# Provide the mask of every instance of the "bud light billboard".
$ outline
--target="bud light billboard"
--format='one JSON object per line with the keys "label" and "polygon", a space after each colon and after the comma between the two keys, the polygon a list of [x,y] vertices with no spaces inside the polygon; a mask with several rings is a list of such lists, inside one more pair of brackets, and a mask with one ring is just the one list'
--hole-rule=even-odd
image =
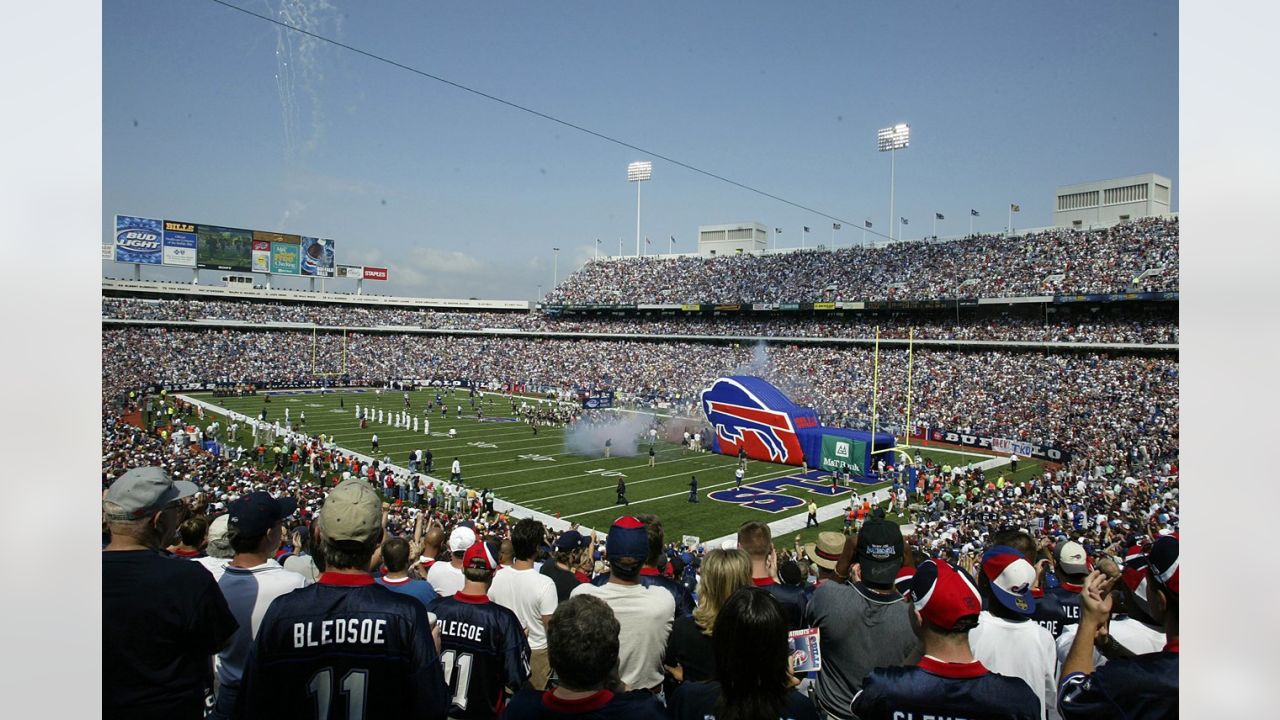
{"label": "bud light billboard", "polygon": [[162,220],[121,215],[117,215],[114,246],[114,258],[115,262],[159,265],[162,261]]}
{"label": "bud light billboard", "polygon": [[301,274],[305,276],[324,277],[333,277],[335,265],[335,248],[333,239],[307,237],[303,236],[301,240]]}

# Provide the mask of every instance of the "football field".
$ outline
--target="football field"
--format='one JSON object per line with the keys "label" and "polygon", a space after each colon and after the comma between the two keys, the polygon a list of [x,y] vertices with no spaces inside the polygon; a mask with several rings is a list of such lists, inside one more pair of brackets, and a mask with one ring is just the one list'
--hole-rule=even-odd
{"label": "football field", "polygon": [[[706,540],[733,533],[746,520],[774,521],[797,515],[803,518],[811,498],[821,506],[847,503],[852,496],[885,486],[881,484],[832,488],[826,473],[813,472],[803,477],[802,468],[755,461],[748,461],[743,491],[715,494],[735,487],[736,458],[687,450],[661,436],[654,444],[654,465],[649,465],[649,439],[636,444],[634,454],[620,455],[632,443],[615,438],[612,457],[605,459],[603,443],[596,451],[570,452],[564,428],[532,427],[513,415],[510,396],[488,393],[473,402],[465,390],[437,389],[410,391],[410,415],[430,419],[430,432],[393,427],[391,416],[404,410],[403,392],[384,390],[380,395],[370,389],[320,393],[316,391],[271,391],[269,404],[262,395],[246,397],[213,397],[211,393],[186,393],[189,397],[255,418],[266,407],[268,422],[283,421],[286,407],[295,430],[332,437],[340,448],[380,458],[389,456],[393,464],[407,468],[410,451],[431,449],[435,459],[431,477],[448,480],[450,464],[455,457],[461,462],[463,484],[476,489],[490,488],[499,499],[604,532],[618,515],[653,513],[661,517],[669,542],[687,535]],[[920,453],[941,463],[964,464],[984,459],[977,455],[922,448]],[[366,429],[359,428],[355,406],[383,411],[386,422],[371,421]],[[1037,462],[1021,462],[1016,476],[1004,471],[1007,478],[1021,481],[1041,471]],[[437,407],[424,416],[422,411],[439,393],[450,411],[446,420]],[[616,487],[619,477],[625,480],[628,506],[617,503]],[[688,502],[690,477],[697,476],[699,503]],[[235,441],[251,448],[252,431],[242,426]],[[681,433],[675,421],[664,418],[665,431],[677,439]],[[823,521],[821,530],[841,530],[842,519]],[[379,436],[379,452],[372,453],[371,436]],[[810,528],[801,534],[809,542],[818,530]],[[518,397],[514,401],[537,405],[537,399]],[[621,416],[627,410],[597,411]],[[298,426],[305,412],[305,426]]]}

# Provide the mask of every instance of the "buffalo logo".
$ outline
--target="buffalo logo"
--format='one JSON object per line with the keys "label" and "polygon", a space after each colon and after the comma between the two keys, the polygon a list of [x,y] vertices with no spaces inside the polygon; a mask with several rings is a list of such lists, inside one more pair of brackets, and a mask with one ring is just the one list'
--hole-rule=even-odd
{"label": "buffalo logo", "polygon": [[134,228],[125,230],[118,233],[116,239],[116,245],[122,249],[139,252],[147,252],[154,251],[160,248],[160,235],[154,231]]}
{"label": "buffalo logo", "polygon": [[702,394],[703,405],[708,422],[713,426],[721,445],[720,453],[735,454],[742,448],[750,458],[780,463],[799,464],[802,457],[802,450],[790,413],[770,408],[748,389],[733,379],[721,378]]}

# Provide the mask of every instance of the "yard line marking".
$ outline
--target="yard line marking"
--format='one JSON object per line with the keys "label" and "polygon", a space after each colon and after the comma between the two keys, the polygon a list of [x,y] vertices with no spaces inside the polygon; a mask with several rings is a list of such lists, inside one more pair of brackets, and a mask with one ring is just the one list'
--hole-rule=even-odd
{"label": "yard line marking", "polygon": [[[617,484],[606,486],[595,488],[591,488],[538,498],[529,499],[528,502],[534,503],[554,499],[592,492],[596,492],[614,487]],[[672,474],[642,479],[628,483],[628,487],[656,481],[679,477],[690,473],[682,472]],[[719,467],[729,467],[729,464],[724,464]]]}
{"label": "yard line marking", "polygon": [[[676,493],[632,501],[628,504],[639,504],[688,495],[688,489]],[[568,519],[590,514],[615,510],[618,504],[616,501],[613,505],[591,510],[561,516],[561,519]],[[768,477],[757,478],[752,481],[757,482],[763,480],[768,480],[793,474],[793,469],[776,473],[770,473]],[[704,486],[708,490],[735,484],[736,479],[725,482]],[[700,485],[699,493],[705,488]]]}
{"label": "yard line marking", "polygon": [[[585,473],[573,474],[573,475],[502,486],[496,486],[490,489],[499,490],[541,484],[584,477]],[[602,458],[591,458],[579,462],[559,464],[553,468],[557,470],[575,465],[604,462]],[[498,473],[476,476],[471,479],[481,479],[503,475],[525,472],[529,469],[524,467],[520,469]],[[667,460],[659,462],[655,462],[655,466],[677,462],[682,460]],[[648,467],[647,463],[639,466],[628,466],[619,469]],[[656,454],[673,453],[673,449],[660,452]]]}

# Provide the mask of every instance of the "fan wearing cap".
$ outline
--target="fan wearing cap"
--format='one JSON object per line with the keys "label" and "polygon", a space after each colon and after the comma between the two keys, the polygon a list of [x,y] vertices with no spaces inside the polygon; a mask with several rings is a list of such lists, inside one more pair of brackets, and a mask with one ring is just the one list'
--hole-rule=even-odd
{"label": "fan wearing cap", "polygon": [[827,581],[834,580],[836,566],[844,547],[845,535],[841,533],[830,531],[823,531],[818,534],[817,542],[804,545],[805,553],[817,569],[817,578],[816,587]]}
{"label": "fan wearing cap", "polygon": [[437,562],[431,565],[427,575],[427,580],[440,597],[449,597],[464,586],[463,565],[463,555],[477,541],[475,531],[467,525],[460,525],[453,529],[449,536],[448,547],[451,556],[449,563]]}
{"label": "fan wearing cap", "polygon": [[981,559],[978,583],[985,607],[980,616],[978,625],[970,634],[969,639],[974,657],[994,672],[1022,679],[1038,698],[1041,718],[1056,718],[1056,653],[1051,632],[1031,619],[1036,607],[1036,598],[1031,594],[1037,573],[1022,553],[1010,546],[998,545],[986,550]]}
{"label": "fan wearing cap", "polygon": [[[1083,545],[1075,541],[1067,541],[1058,544],[1054,551],[1054,568],[1060,585],[1045,590],[1043,598],[1038,598],[1039,611],[1035,618],[1050,630],[1055,639],[1059,637],[1067,627],[1078,623],[1080,615],[1079,595],[1084,580],[1092,569],[1092,562],[1089,558]],[[1043,619],[1046,605],[1052,607],[1054,616],[1046,623]]]}
{"label": "fan wearing cap", "polygon": [[953,564],[940,560],[926,560],[914,569],[904,568],[899,574],[898,587],[904,590],[910,609],[911,626],[924,648],[924,656],[917,665],[876,668],[863,680],[862,688],[852,702],[851,712],[861,720],[890,719],[910,717],[1016,718],[1022,720],[1033,720],[1041,715],[1039,700],[1023,680],[993,673],[974,657],[969,644],[969,633],[978,624],[982,598],[972,580]]}
{"label": "fan wearing cap", "polygon": [[520,688],[530,676],[530,647],[519,619],[513,611],[490,600],[487,594],[499,565],[489,547],[483,541],[477,541],[463,553],[464,586],[451,596],[438,598],[429,608],[436,614],[441,634],[441,657],[452,700],[448,715],[452,718],[475,720],[495,718],[501,713],[510,694]]}
{"label": "fan wearing cap", "polygon": [[229,564],[213,573],[224,596],[239,625],[230,642],[215,658],[217,685],[216,703],[209,717],[218,720],[231,717],[240,688],[242,676],[253,641],[268,607],[274,599],[312,583],[302,575],[285,569],[272,559],[283,538],[283,520],[295,512],[298,503],[291,497],[272,498],[267,492],[254,491],[228,504],[228,538],[235,555]]}
{"label": "fan wearing cap", "polygon": [[856,538],[850,537],[844,542],[857,544],[846,550],[853,559],[853,583],[825,582],[815,589],[804,615],[806,625],[819,628],[822,663],[815,686],[815,696],[820,708],[832,717],[849,719],[851,703],[863,680],[874,668],[910,664],[919,660],[922,650],[918,639],[912,631],[908,609],[893,583],[904,562],[905,544],[899,526],[884,519],[874,518],[867,521]]}
{"label": "fan wearing cap", "polygon": [[581,564],[583,550],[588,548],[595,542],[575,530],[568,530],[558,537],[552,547],[552,561],[543,562],[539,572],[544,575],[551,578],[556,587],[558,602],[562,603],[568,599],[572,590],[582,583],[573,570]]}
{"label": "fan wearing cap", "polygon": [[620,626],[619,674],[621,682],[629,689],[651,689],[660,685],[664,678],[662,659],[675,615],[675,602],[672,594],[663,588],[642,583],[640,572],[649,551],[649,543],[646,525],[634,516],[622,516],[613,523],[606,538],[605,552],[610,569],[608,581],[602,585],[583,584],[571,591],[571,598],[586,594],[600,598],[610,606]]}
{"label": "fan wearing cap", "polygon": [[102,552],[103,670],[103,718],[202,718],[207,690],[210,685],[209,658],[224,646],[238,625],[214,579],[200,564],[177,559],[164,552],[187,512],[183,500],[199,491],[195,483],[173,480],[159,467],[144,467],[128,470],[111,484],[103,500],[103,513],[112,538]]}
{"label": "fan wearing cap", "polygon": [[426,610],[418,599],[390,591],[376,584],[368,568],[385,532],[381,500],[370,484],[354,477],[340,483],[327,494],[316,522],[325,569],[316,583],[274,599],[263,618],[243,677],[236,718],[279,718],[314,717],[315,707],[335,707],[336,717],[353,717],[362,710],[365,717],[444,717],[449,703],[439,655]]}
{"label": "fan wearing cap", "polygon": [[1075,640],[1062,668],[1059,707],[1063,718],[1126,717],[1178,717],[1179,631],[1178,619],[1179,577],[1179,540],[1176,534],[1158,537],[1147,556],[1147,600],[1154,617],[1164,624],[1167,642],[1162,650],[1126,658],[1115,658],[1095,670],[1092,651],[1095,639],[1106,627],[1112,608],[1111,586],[1115,581],[1096,571],[1088,576],[1081,594],[1082,615]]}

